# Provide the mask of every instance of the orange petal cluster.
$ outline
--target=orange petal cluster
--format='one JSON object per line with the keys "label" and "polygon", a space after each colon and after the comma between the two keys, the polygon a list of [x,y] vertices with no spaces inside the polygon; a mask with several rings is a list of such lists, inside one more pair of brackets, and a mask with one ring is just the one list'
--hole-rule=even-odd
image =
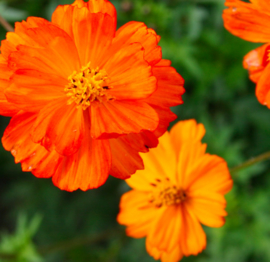
{"label": "orange petal cluster", "polygon": [[116,10],[108,0],[91,0],[87,2],[76,0],[73,4],[60,6],[54,11],[51,22],[41,18],[30,17],[25,21],[15,23],[15,32],[9,32],[1,44],[0,65],[0,114],[12,117],[2,139],[3,146],[13,154],[16,163],[20,162],[24,171],[31,171],[35,176],[43,178],[52,177],[53,183],[61,189],[71,191],[78,189],[85,190],[98,187],[106,181],[109,174],[118,178],[125,179],[139,169],[143,169],[143,162],[138,152],[147,152],[149,148],[157,146],[159,137],[165,132],[169,123],[177,117],[170,111],[170,107],[182,104],[181,96],[184,92],[183,79],[170,65],[170,61],[162,59],[161,49],[158,45],[160,38],[155,32],[144,24],[139,22],[130,22],[116,30]]}
{"label": "orange petal cluster", "polygon": [[201,224],[212,227],[221,227],[225,222],[224,218],[227,214],[225,210],[226,202],[224,195],[231,190],[233,183],[226,162],[218,156],[205,153],[206,145],[200,142],[205,132],[203,124],[197,124],[195,120],[180,121],[171,129],[170,133],[166,132],[161,138],[157,148],[151,149],[149,153],[142,156],[145,164],[145,170],[139,171],[125,182],[133,189],[123,195],[120,202],[120,210],[117,219],[120,224],[127,226],[126,233],[130,236],[136,238],[146,237],[146,249],[151,256],[164,262],[178,262],[183,256],[196,255],[206,247],[206,237]]}
{"label": "orange petal cluster", "polygon": [[252,81],[256,83],[256,96],[260,103],[270,108],[270,68],[269,64],[270,38],[270,8],[269,1],[265,0],[250,0],[250,2],[246,2],[239,0],[226,0],[225,4],[228,8],[224,10],[223,15],[224,24],[225,28],[233,34],[248,41],[255,42],[265,43],[264,45],[248,53],[244,58],[243,65],[249,72],[249,76]]}

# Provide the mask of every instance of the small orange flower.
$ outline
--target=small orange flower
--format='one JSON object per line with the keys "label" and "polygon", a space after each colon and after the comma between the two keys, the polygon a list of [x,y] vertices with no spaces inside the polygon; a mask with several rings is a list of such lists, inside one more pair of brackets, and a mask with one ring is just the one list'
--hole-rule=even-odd
{"label": "small orange flower", "polygon": [[122,196],[120,203],[120,212],[117,218],[119,223],[127,226],[126,232],[129,236],[137,238],[146,237],[146,248],[151,256],[164,262],[178,262],[183,256],[196,255],[206,247],[206,237],[200,223],[212,227],[221,227],[225,222],[224,218],[227,214],[225,210],[226,202],[224,196],[232,187],[232,181],[225,161],[218,156],[205,153],[206,145],[200,142],[205,132],[203,124],[197,124],[195,120],[179,121],[168,134],[168,131],[161,137],[159,146],[143,156],[146,170],[140,171],[126,181],[133,189]]}
{"label": "small orange flower", "polygon": [[118,178],[125,179],[139,169],[143,169],[143,162],[138,152],[147,152],[149,147],[155,147],[158,143],[158,139],[166,130],[169,123],[177,117],[170,111],[170,107],[182,104],[183,79],[170,65],[170,61],[162,59],[161,49],[158,45],[160,38],[153,30],[138,22],[127,23],[116,31],[116,10],[108,0],[91,0],[87,2],[77,0],[71,5],[59,6],[52,15],[52,22],[40,18],[30,17],[25,21],[15,24],[15,32],[9,32],[1,45],[0,64],[0,114],[13,117],[2,138],[3,146],[14,155],[15,161],[21,163],[23,171],[31,171],[35,176],[45,178],[52,177],[54,184],[60,188],[70,191],[78,189],[85,190],[98,187],[106,181],[109,174]]}
{"label": "small orange flower", "polygon": [[260,103],[270,108],[270,87],[269,83],[270,73],[269,59],[270,43],[270,6],[268,0],[250,0],[250,4],[239,0],[226,0],[225,4],[228,8],[224,10],[223,14],[224,24],[225,28],[233,34],[248,41],[254,42],[267,43],[262,46],[248,53],[244,58],[243,64],[244,68],[248,70],[250,79],[257,84],[256,89],[256,95]]}

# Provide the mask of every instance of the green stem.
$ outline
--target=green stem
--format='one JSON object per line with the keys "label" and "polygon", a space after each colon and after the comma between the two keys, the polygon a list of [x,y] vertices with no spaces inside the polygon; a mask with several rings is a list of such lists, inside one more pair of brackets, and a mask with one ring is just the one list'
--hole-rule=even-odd
{"label": "green stem", "polygon": [[235,173],[250,166],[265,160],[270,159],[270,151],[265,153],[264,153],[256,157],[252,158],[249,160],[237,166],[230,169],[230,174]]}
{"label": "green stem", "polygon": [[14,32],[14,28],[1,16],[0,17],[0,24],[7,30],[5,31],[9,31]]}

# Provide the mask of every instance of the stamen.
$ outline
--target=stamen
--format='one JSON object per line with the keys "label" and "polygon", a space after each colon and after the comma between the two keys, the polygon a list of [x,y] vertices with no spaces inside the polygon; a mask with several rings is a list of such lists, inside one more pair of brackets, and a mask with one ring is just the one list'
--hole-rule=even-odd
{"label": "stamen", "polygon": [[[173,205],[177,205],[186,200],[187,196],[184,190],[175,186],[176,185],[172,185],[169,179],[165,179],[164,181],[159,180],[161,179],[156,179],[159,183],[155,185],[152,192],[151,193],[149,198],[149,202],[158,208],[164,205],[168,206]],[[153,186],[152,182],[151,185]]]}
{"label": "stamen", "polygon": [[98,67],[95,69],[91,69],[90,62],[84,67],[82,67],[79,73],[75,71],[68,77],[69,83],[65,88],[66,95],[70,98],[67,103],[69,105],[75,102],[78,108],[80,107],[84,110],[90,106],[92,102],[97,101],[101,102],[104,100],[102,99],[111,100],[114,98],[107,93],[108,89],[113,88],[108,85],[108,76],[105,70],[101,69],[101,71]]}

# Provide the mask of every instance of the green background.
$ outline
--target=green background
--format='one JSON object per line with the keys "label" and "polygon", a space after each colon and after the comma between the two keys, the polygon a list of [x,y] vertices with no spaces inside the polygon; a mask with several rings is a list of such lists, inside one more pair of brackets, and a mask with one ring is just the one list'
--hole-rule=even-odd
{"label": "green background", "polygon": [[[270,150],[270,110],[259,104],[254,94],[255,86],[248,78],[248,74],[242,67],[242,59],[244,55],[259,44],[250,43],[233,36],[224,29],[221,15],[224,8],[224,0],[160,0],[156,1],[144,0],[116,0],[112,1],[118,12],[118,27],[131,20],[142,21],[155,30],[161,37],[160,45],[163,51],[163,58],[170,59],[172,64],[185,79],[185,87],[184,104],[173,109],[178,115],[178,120],[193,118],[205,125],[207,132],[204,140],[208,145],[208,152],[224,157],[230,167],[234,167],[248,159]],[[124,227],[118,225],[116,221],[120,196],[129,189],[123,181],[110,177],[105,185],[98,189],[85,192],[78,191],[71,193],[61,191],[53,185],[50,179],[38,179],[31,174],[22,172],[19,164],[14,164],[14,160],[10,153],[5,151],[1,145],[0,150],[0,261],[29,262],[47,261],[52,262],[80,261],[123,262],[146,262],[155,261],[145,252],[144,239],[133,239],[125,236]],[[206,250],[196,257],[192,256],[181,260],[188,262],[270,262],[270,210],[269,206],[270,192],[269,162],[267,161],[233,174],[235,188],[226,196],[228,201],[226,224],[221,228],[206,228],[208,243]],[[20,21],[30,16],[39,16],[50,20],[51,14],[57,5],[72,3],[68,0],[0,0],[0,13],[13,25],[15,21]],[[0,130],[1,136],[9,121],[8,118],[0,117]],[[5,30],[0,27],[0,40],[5,38]]]}

